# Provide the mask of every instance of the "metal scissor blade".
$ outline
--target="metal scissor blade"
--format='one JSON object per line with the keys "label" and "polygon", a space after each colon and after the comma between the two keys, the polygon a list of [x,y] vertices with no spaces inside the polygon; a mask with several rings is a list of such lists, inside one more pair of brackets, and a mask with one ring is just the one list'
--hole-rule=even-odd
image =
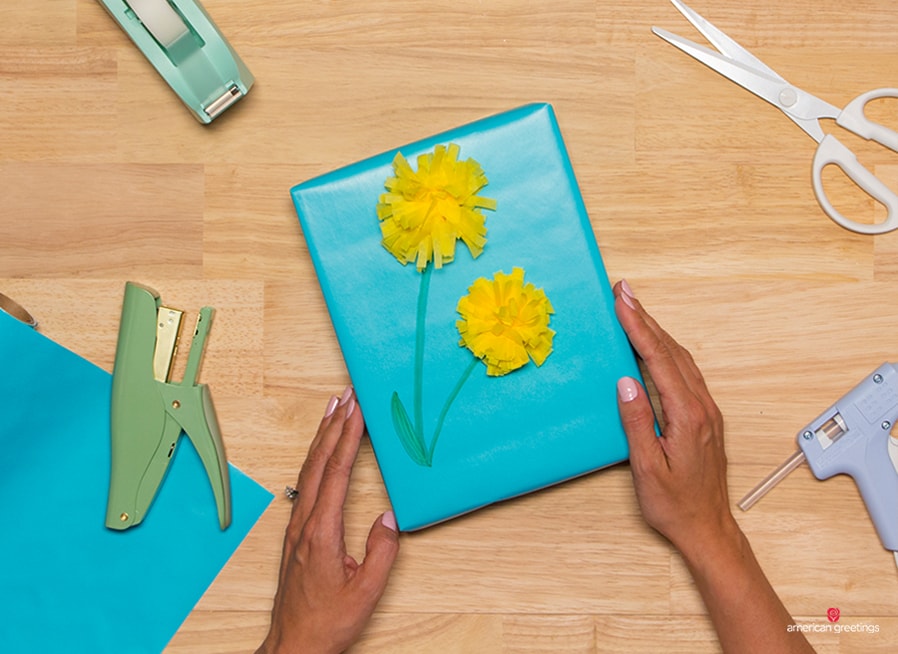
{"label": "metal scissor blade", "polygon": [[672,3],[689,22],[716,48],[729,59],[739,62],[759,72],[767,74],[773,78],[784,82],[785,80],[777,73],[723,32],[706,19],[679,0],[671,0]]}
{"label": "metal scissor blade", "polygon": [[791,85],[778,75],[772,77],[751,65],[736,61],[711,49],[688,40],[657,27],[653,27],[652,31],[658,36],[687,54],[781,110],[799,127],[819,143],[825,135],[818,122],[818,118],[835,118],[840,115],[841,110],[813,95]]}
{"label": "metal scissor blade", "polygon": [[825,135],[819,123],[819,118],[836,118],[842,113],[840,109],[807,92],[792,86],[782,77],[705,19],[679,0],[670,0],[675,6],[720,52],[715,51],[660,28],[653,27],[652,31],[661,38],[781,110],[797,125],[817,142],[821,142]]}
{"label": "metal scissor blade", "polygon": [[711,49],[688,40],[661,28],[653,27],[652,31],[658,36],[677,48],[696,59],[730,80],[780,108],[779,104],[776,100],[783,88],[791,86],[778,75],[772,77],[759,71],[753,66],[734,60]]}

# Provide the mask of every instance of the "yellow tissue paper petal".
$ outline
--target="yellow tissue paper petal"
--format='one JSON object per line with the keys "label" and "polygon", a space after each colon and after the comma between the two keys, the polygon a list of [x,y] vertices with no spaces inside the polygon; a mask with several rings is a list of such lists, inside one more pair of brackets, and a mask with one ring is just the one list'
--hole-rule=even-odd
{"label": "yellow tissue paper petal", "polygon": [[432,259],[436,268],[454,260],[456,241],[460,239],[468,248],[474,258],[480,255],[486,242],[485,216],[480,209],[496,210],[496,199],[476,195],[488,182],[480,164],[471,158],[459,162],[460,147],[454,144],[436,146],[433,153],[419,155],[416,160],[418,170],[414,170],[402,154],[397,153],[393,161],[394,176],[387,179],[385,185],[387,192],[380,195],[376,211],[380,224],[384,246],[402,265],[414,261],[419,271],[423,270]]}
{"label": "yellow tissue paper petal", "polygon": [[459,345],[466,347],[487,365],[487,375],[501,376],[520,368],[532,359],[537,366],[541,366],[552,351],[554,331],[549,328],[550,316],[554,311],[544,291],[535,287],[532,283],[524,283],[525,270],[515,267],[510,275],[498,271],[492,280],[479,278],[468,288],[468,294],[459,300],[456,310],[462,318],[455,323],[460,335]]}

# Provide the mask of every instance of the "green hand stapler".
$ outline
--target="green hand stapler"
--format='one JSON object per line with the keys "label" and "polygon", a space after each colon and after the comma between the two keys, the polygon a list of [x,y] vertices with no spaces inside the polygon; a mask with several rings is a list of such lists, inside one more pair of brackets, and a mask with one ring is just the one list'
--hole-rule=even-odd
{"label": "green hand stapler", "polygon": [[102,4],[201,123],[208,124],[238,100],[247,94],[254,81],[254,77],[197,0],[99,0]]}
{"label": "green hand stapler", "polygon": [[196,380],[214,310],[210,306],[200,309],[182,383],[169,382],[178,339],[183,312],[163,306],[158,293],[146,287],[128,281],[125,290],[112,382],[111,415],[111,476],[105,526],[121,531],[138,524],[143,520],[164,478],[182,431],[189,437],[203,464],[213,490],[221,529],[227,528],[231,520],[231,503],[228,465],[209,388]]}

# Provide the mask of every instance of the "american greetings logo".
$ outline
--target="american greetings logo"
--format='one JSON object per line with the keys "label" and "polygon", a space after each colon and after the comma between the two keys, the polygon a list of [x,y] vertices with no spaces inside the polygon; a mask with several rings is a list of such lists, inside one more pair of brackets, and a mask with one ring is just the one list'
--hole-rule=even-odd
{"label": "american greetings logo", "polygon": [[819,622],[800,624],[790,624],[787,628],[787,632],[817,633],[821,632],[842,633],[869,633],[874,634],[880,632],[880,626],[877,624],[863,623],[849,624],[837,624],[841,616],[841,612],[839,608],[832,607],[827,609],[826,613],[827,623]]}

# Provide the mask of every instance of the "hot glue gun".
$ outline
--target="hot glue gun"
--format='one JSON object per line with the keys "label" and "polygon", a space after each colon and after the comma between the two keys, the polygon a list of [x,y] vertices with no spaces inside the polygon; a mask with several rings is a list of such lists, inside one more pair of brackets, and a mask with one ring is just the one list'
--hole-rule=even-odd
{"label": "hot glue gun", "polygon": [[797,434],[799,449],[737,504],[743,510],[747,510],[799,465],[806,460],[817,479],[824,480],[840,473],[851,475],[858,487],[884,547],[894,553],[898,562],[898,440],[890,431],[898,422],[898,366],[885,362]]}

